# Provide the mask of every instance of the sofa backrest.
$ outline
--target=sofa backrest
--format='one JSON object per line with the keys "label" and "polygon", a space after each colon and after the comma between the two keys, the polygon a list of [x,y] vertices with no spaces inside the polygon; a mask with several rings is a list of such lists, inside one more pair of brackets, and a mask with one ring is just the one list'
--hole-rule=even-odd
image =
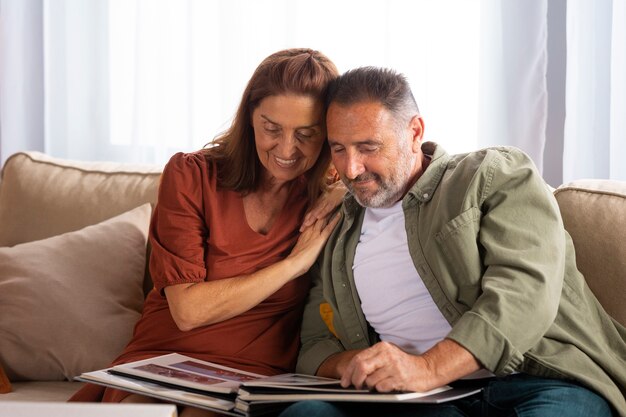
{"label": "sofa backrest", "polygon": [[[0,181],[0,246],[13,246],[18,244],[47,238],[95,224],[127,211],[148,202],[155,206],[162,167],[153,165],[124,164],[109,162],[84,162],[56,158],[37,152],[21,152],[13,155],[5,162]],[[153,285],[147,276],[146,289]]]}
{"label": "sofa backrest", "polygon": [[572,237],[574,243],[578,268],[583,274],[590,288],[608,313],[626,327],[626,303],[624,299],[626,284],[626,182],[611,180],[579,180],[559,187],[554,193],[559,205],[565,227]]}
{"label": "sofa backrest", "polygon": [[[38,152],[20,152],[10,157],[4,165],[0,182],[0,246],[9,246],[46,238],[95,224],[148,202],[155,205],[162,166],[95,162],[73,161],[51,157]],[[560,186],[554,193],[559,204],[565,226],[574,242],[579,270],[583,273],[589,286],[606,310],[622,324],[626,326],[626,304],[623,299],[626,282],[626,182],[606,180],[581,180]],[[147,274],[144,289],[148,290],[153,286]]]}

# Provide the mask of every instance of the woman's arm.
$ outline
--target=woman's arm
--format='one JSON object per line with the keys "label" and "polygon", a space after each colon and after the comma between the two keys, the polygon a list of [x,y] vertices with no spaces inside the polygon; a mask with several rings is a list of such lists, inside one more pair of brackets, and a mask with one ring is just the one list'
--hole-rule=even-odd
{"label": "woman's arm", "polygon": [[[165,292],[173,319],[181,330],[186,331],[202,326],[226,320],[242,313],[257,305],[288,282],[307,272],[319,254],[330,234],[338,222],[340,215],[336,213],[329,222],[326,218],[319,219],[302,233],[290,254],[285,259],[251,274],[213,281],[206,281],[195,283],[178,284],[165,287]],[[211,299],[211,303],[206,302]]]}

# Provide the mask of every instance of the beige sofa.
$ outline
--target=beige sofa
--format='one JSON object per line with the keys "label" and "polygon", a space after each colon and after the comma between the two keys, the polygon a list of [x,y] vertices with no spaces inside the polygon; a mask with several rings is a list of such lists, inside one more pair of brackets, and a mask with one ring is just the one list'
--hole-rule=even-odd
{"label": "beige sofa", "polygon": [[[134,323],[139,316],[145,291],[150,288],[149,278],[145,275],[147,230],[151,204],[155,202],[161,167],[59,160],[36,152],[14,154],[5,164],[0,182],[0,362],[11,382],[12,392],[0,395],[0,401],[64,401],[80,387],[79,383],[67,381],[79,373],[107,366],[129,339]],[[626,183],[613,181],[579,181],[559,188],[554,192],[563,214],[565,224],[575,240],[580,269],[585,273],[590,286],[608,311],[622,323],[626,323],[626,306],[623,302],[626,277]]]}
{"label": "beige sofa", "polygon": [[35,152],[13,154],[5,163],[0,181],[0,366],[4,368],[12,386],[12,392],[0,395],[0,401],[64,401],[82,385],[67,381],[83,371],[105,367],[118,355],[130,338],[134,324],[139,317],[145,293],[152,286],[146,271],[146,246],[151,207],[156,199],[161,167],[61,160]]}

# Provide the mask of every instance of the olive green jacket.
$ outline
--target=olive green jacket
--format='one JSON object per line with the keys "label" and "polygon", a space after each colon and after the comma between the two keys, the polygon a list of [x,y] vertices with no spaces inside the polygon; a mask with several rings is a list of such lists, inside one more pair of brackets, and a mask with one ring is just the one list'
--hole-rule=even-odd
{"label": "olive green jacket", "polygon": [[[468,154],[450,156],[433,142],[423,144],[423,152],[432,156],[431,164],[402,200],[409,251],[415,266],[438,308],[453,328],[447,337],[467,348],[489,371],[499,375],[521,372],[541,376],[575,380],[603,395],[622,416],[626,417],[626,329],[607,315],[588,287],[576,267],[574,249],[570,236],[564,229],[556,200],[528,157],[515,148],[491,148]],[[313,282],[303,319],[302,346],[298,361],[298,371],[313,374],[327,357],[340,351],[365,348],[377,342],[378,338],[364,318],[354,281],[352,267],[364,212],[352,196],[347,196],[342,208],[343,219],[334,231],[317,263],[311,270]]]}

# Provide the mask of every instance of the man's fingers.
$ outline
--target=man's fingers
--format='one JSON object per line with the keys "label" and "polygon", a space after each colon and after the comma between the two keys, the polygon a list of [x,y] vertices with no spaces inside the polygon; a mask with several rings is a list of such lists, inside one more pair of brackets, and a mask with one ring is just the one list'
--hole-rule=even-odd
{"label": "man's fingers", "polygon": [[364,385],[367,378],[379,368],[384,365],[384,362],[380,360],[380,356],[376,350],[372,348],[368,348],[354,356],[348,365],[342,377],[341,382],[342,386],[347,387],[353,384],[357,389],[361,389]]}
{"label": "man's fingers", "polygon": [[380,342],[375,345],[355,355],[349,363],[342,377],[342,386],[346,387],[352,385],[360,389],[364,387],[382,392],[388,392],[394,390],[403,390],[407,389],[407,378],[404,359],[407,354],[403,352],[394,345],[387,342]]}
{"label": "man's fingers", "polygon": [[395,376],[392,371],[391,367],[380,367],[370,374],[363,383],[370,389],[380,392],[388,392],[393,391],[398,389],[396,386]]}

